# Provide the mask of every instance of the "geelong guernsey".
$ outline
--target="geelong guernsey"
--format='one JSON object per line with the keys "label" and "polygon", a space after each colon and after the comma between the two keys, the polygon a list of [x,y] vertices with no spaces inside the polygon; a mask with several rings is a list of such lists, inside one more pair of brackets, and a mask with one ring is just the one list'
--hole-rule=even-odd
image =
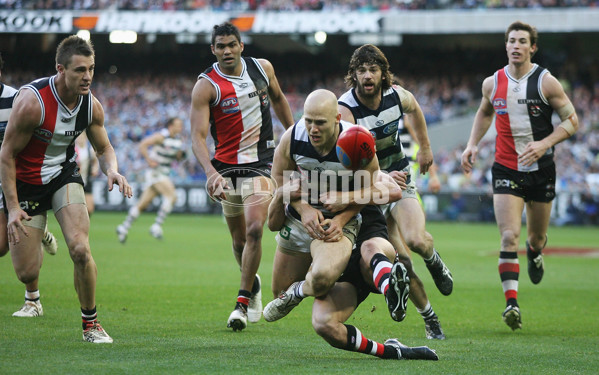
{"label": "geelong guernsey", "polygon": [[12,87],[6,85],[0,82],[0,146],[2,143],[7,124],[12,109],[15,93],[16,95],[17,90]]}
{"label": "geelong guernsey", "polygon": [[171,137],[169,130],[165,128],[160,130],[160,134],[165,138],[162,143],[153,145],[153,146],[150,152],[150,158],[159,163],[158,168],[162,174],[169,175],[173,162],[176,161],[178,153],[183,150],[183,141],[178,137]]}
{"label": "geelong guernsey", "polygon": [[269,79],[259,62],[253,58],[245,57],[240,60],[243,67],[240,77],[223,74],[216,62],[198,77],[205,78],[214,86],[217,94],[214,102],[210,103],[211,109],[210,120],[211,124],[211,133],[216,145],[215,159],[228,164],[244,164],[262,161],[272,162],[275,147],[270,110],[270,103],[268,95]]}
{"label": "geelong guernsey", "polygon": [[535,63],[530,71],[520,79],[516,79],[509,74],[507,66],[497,71],[494,75],[494,87],[490,99],[496,114],[495,124],[497,132],[495,156],[495,162],[513,170],[526,172],[533,171],[553,164],[553,147],[547,150],[546,154],[531,166],[526,167],[518,163],[518,156],[522,153],[529,142],[541,140],[553,132],[551,120],[553,109],[542,93],[541,84],[543,76],[549,72]]}
{"label": "geelong guernsey", "polygon": [[60,174],[64,167],[71,163],[75,163],[76,157],[74,144],[75,138],[79,135],[92,123],[92,97],[91,93],[80,97],[76,106],[72,111],[61,101],[55,86],[55,76],[51,77],[39,79],[22,87],[20,90],[27,89],[32,90],[36,95],[42,110],[39,126],[35,130],[29,142],[16,159],[16,176],[18,180],[35,185],[45,185]]}
{"label": "geelong guernsey", "polygon": [[403,147],[398,135],[399,120],[403,117],[403,110],[398,92],[399,87],[393,86],[383,92],[381,102],[379,106],[376,110],[372,110],[363,105],[359,100],[353,88],[343,94],[339,100],[339,104],[345,106],[352,112],[356,124],[361,125],[369,129],[375,139],[377,152],[381,170],[400,170],[407,166],[409,162],[405,158]]}
{"label": "geelong guernsey", "polygon": [[[290,144],[290,157],[294,161],[303,182],[308,184],[309,202],[312,206],[322,211],[325,216],[330,217],[334,215],[326,210],[324,208],[319,200],[319,194],[331,191],[355,190],[353,180],[354,172],[343,167],[338,160],[335,147],[326,155],[322,156],[316,151],[310,142],[303,117],[293,127]],[[341,120],[340,125],[340,133],[355,125]]]}

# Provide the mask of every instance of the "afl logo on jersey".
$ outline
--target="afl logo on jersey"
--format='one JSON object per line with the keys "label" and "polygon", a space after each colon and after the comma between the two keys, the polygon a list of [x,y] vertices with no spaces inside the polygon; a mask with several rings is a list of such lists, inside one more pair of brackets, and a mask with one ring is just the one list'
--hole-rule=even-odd
{"label": "afl logo on jersey", "polygon": [[237,98],[233,97],[229,98],[227,98],[223,100],[222,100],[220,105],[222,110],[224,114],[230,114],[235,113],[239,111],[239,104]]}
{"label": "afl logo on jersey", "polygon": [[372,136],[375,140],[377,139],[376,132],[371,130],[370,132]]}
{"label": "afl logo on jersey", "polygon": [[493,106],[495,110],[495,112],[499,115],[507,114],[507,109],[506,100],[502,98],[497,98],[493,100]]}
{"label": "afl logo on jersey", "polygon": [[46,129],[43,129],[39,128],[34,131],[34,137],[41,141],[45,143],[51,143],[52,137],[53,136],[52,132]]}

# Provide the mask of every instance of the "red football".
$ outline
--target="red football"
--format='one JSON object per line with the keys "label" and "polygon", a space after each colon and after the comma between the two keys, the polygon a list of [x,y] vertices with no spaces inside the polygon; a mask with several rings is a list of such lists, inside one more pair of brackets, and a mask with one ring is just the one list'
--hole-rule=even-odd
{"label": "red football", "polygon": [[347,169],[356,170],[364,168],[373,158],[375,154],[375,142],[373,137],[367,129],[361,126],[356,125],[344,130],[339,136],[336,145],[336,150],[337,156],[341,164]]}

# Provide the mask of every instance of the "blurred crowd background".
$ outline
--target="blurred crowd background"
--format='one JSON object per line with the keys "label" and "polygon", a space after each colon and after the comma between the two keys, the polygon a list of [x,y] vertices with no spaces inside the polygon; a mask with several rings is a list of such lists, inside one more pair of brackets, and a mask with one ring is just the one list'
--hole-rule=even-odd
{"label": "blurred crowd background", "polygon": [[[177,165],[173,177],[176,184],[202,185],[206,177],[192,153],[189,135],[189,113],[191,92],[198,75],[215,61],[207,44],[200,44],[191,47],[204,52],[198,55],[168,52],[130,58],[118,67],[101,66],[106,50],[97,47],[98,67],[92,90],[104,106],[108,133],[118,155],[121,170],[131,181],[142,182],[146,163],[138,152],[137,144],[143,137],[160,129],[170,117],[180,117],[187,126],[183,136],[188,146],[187,159]],[[461,154],[468,139],[471,120],[480,102],[482,80],[507,63],[501,36],[491,50],[459,47],[437,49],[429,46],[413,50],[408,47],[381,47],[388,57],[397,82],[413,93],[421,105],[431,132],[455,119],[469,121],[468,131],[459,134],[461,141],[459,145],[439,145],[433,149],[443,192],[452,194],[452,204],[459,212],[465,203],[459,196],[463,193],[475,193],[488,196],[491,192],[490,171],[494,156],[494,138],[488,137],[481,142],[479,159],[472,175],[465,177],[460,168]],[[532,60],[549,69],[561,82],[576,108],[579,119],[579,130],[576,135],[556,147],[556,159],[558,175],[557,192],[570,194],[566,216],[561,215],[562,224],[599,224],[599,57],[581,54],[579,49],[563,48],[564,43],[543,44],[553,37],[540,33],[539,52]],[[549,0],[527,1],[494,0],[484,1],[416,0],[412,1],[360,0],[335,1],[283,0],[222,1],[218,0],[165,1],[138,0],[0,0],[0,9],[205,9],[273,9],[288,10],[311,9],[429,9],[599,6],[599,1],[581,0]],[[326,88],[339,95],[346,90],[343,80],[350,54],[333,52],[328,55],[297,53],[278,54],[247,44],[244,55],[269,59],[273,63],[280,84],[290,104],[296,121],[301,117],[305,96],[316,88]],[[41,62],[30,58],[15,62],[5,55],[6,64],[2,74],[2,82],[17,87],[37,78],[54,74],[53,56]],[[417,180],[421,191],[428,192],[427,175]],[[284,131],[274,115],[277,138]],[[117,55],[121,50],[115,50],[110,53]]]}

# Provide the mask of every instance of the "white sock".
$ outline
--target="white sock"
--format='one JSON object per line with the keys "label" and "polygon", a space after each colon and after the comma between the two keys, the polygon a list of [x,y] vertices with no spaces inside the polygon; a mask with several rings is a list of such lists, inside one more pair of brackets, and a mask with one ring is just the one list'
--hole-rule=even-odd
{"label": "white sock", "polygon": [[34,301],[39,300],[40,296],[40,294],[39,289],[31,292],[26,290],[25,293],[25,299],[28,300]]}

